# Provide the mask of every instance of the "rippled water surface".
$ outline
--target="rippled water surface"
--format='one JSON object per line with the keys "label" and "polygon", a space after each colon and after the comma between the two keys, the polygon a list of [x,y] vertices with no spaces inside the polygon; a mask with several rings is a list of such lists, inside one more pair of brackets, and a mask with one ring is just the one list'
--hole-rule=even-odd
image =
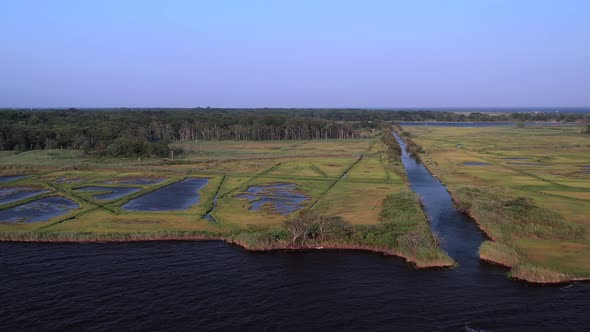
{"label": "rippled water surface", "polygon": [[590,288],[584,284],[556,287],[534,287],[509,280],[504,275],[504,271],[487,265],[480,265],[452,270],[415,270],[399,259],[370,253],[354,252],[297,252],[249,253],[237,247],[219,242],[153,242],[121,244],[0,244],[0,291],[2,298],[0,309],[0,325],[5,329],[42,329],[157,330],[302,330],[415,330],[460,329],[467,323],[474,328],[519,330],[526,328],[569,330],[590,325],[588,311]]}

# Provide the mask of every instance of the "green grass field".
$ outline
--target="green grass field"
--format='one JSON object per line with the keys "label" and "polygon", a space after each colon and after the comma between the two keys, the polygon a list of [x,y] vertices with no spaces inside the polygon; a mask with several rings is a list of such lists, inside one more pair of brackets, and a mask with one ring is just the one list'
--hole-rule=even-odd
{"label": "green grass field", "polygon": [[[386,146],[377,138],[369,139],[347,140],[247,142],[237,141],[201,142],[174,144],[175,149],[185,151],[173,160],[138,159],[134,160],[110,159],[93,159],[77,151],[55,150],[0,154],[0,175],[28,174],[32,176],[20,180],[0,184],[0,188],[37,185],[50,190],[45,196],[60,195],[69,198],[78,204],[80,208],[44,222],[0,222],[0,238],[7,240],[31,240],[68,241],[191,238],[220,238],[244,245],[249,248],[331,247],[375,250],[404,257],[417,266],[450,266],[454,263],[437,245],[422,213],[416,197],[410,193],[400,165],[391,165],[385,156]],[[186,210],[159,212],[136,212],[123,209],[123,205],[136,198],[182,180],[194,177],[208,178],[209,182],[199,192],[201,201]],[[307,196],[300,210],[287,215],[277,214],[271,203],[258,210],[252,210],[250,201],[238,197],[252,186],[269,185],[277,183],[295,184],[298,193]],[[324,221],[336,217],[343,226],[337,232],[333,229],[325,236],[309,231],[305,241],[289,239],[289,230],[286,221],[299,219],[311,223],[310,229],[323,226]],[[113,201],[96,200],[92,197],[97,193],[75,191],[81,186],[141,186],[140,191]],[[401,222],[390,214],[384,219],[384,201],[391,195],[411,196],[407,204],[398,206],[394,216],[417,215],[410,224]],[[403,235],[408,232],[419,233],[428,245],[424,248],[409,248]],[[157,184],[120,184],[128,179],[161,178],[167,180]],[[1,210],[20,205],[22,201],[0,206]],[[214,221],[203,217],[211,210]],[[300,211],[304,211],[306,217],[300,217]]]}
{"label": "green grass field", "polygon": [[[410,133],[413,140],[426,151],[420,156],[426,166],[441,179],[459,202],[459,206],[471,214],[494,242],[486,242],[479,251],[482,258],[512,267],[511,274],[517,278],[540,281],[582,278],[590,278],[590,173],[584,166],[590,166],[590,135],[580,135],[576,126],[550,128],[478,127],[474,128],[448,127],[403,127]],[[489,164],[484,166],[467,166],[464,162],[479,162]]]}

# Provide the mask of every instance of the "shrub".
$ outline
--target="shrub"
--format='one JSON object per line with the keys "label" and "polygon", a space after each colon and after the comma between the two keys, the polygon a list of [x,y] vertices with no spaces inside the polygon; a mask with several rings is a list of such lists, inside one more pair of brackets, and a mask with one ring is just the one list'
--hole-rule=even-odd
{"label": "shrub", "polygon": [[126,158],[139,157],[168,157],[169,149],[167,144],[163,142],[149,142],[127,139],[129,138],[118,138],[106,147],[105,153],[107,156],[117,158],[122,157]]}

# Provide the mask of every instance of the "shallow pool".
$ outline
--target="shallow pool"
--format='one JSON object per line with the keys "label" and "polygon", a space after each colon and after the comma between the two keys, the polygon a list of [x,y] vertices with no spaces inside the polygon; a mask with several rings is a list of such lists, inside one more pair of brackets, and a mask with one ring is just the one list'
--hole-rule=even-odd
{"label": "shallow pool", "polygon": [[27,175],[15,175],[13,176],[0,176],[0,183],[12,181],[23,178],[29,176]]}
{"label": "shallow pool", "polygon": [[123,209],[131,211],[158,211],[187,210],[192,206],[200,202],[200,195],[198,191],[208,183],[209,178],[190,178],[167,186],[142,196],[134,199],[122,206]]}
{"label": "shallow pool", "polygon": [[102,193],[94,195],[93,194],[93,198],[99,200],[112,200],[120,198],[136,192],[141,190],[141,187],[118,187],[96,186],[89,186],[87,187],[83,187],[75,190],[85,192],[90,192],[97,191]]}
{"label": "shallow pool", "polygon": [[67,198],[58,196],[49,197],[43,198],[18,206],[0,211],[0,222],[24,222],[26,223],[46,221],[65,214],[75,209],[79,208],[79,205],[73,201]]}
{"label": "shallow pool", "polygon": [[304,202],[309,198],[306,196],[295,191],[297,188],[296,184],[282,183],[263,186],[252,186],[243,194],[236,196],[236,198],[241,198],[246,199],[250,202],[252,210],[259,210],[266,204],[270,204],[273,211],[283,215],[288,215],[302,208]]}
{"label": "shallow pool", "polygon": [[122,184],[138,184],[143,185],[154,184],[158,184],[163,182],[168,179],[164,178],[135,178],[133,179],[127,179],[111,181],[104,182],[104,183],[111,184],[115,183]]}
{"label": "shallow pool", "polygon": [[0,188],[0,205],[7,204],[15,202],[44,193],[48,192],[49,190],[38,189],[34,189],[26,187],[14,187],[10,188]]}

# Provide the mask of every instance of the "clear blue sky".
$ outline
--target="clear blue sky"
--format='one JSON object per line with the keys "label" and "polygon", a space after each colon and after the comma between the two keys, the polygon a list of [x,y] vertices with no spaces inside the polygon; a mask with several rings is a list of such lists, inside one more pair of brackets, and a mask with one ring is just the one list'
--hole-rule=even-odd
{"label": "clear blue sky", "polygon": [[590,1],[544,0],[388,1],[286,1],[222,1],[139,1],[111,0],[89,1],[1,0],[0,8],[0,107],[139,107],[143,106],[214,107],[453,107],[586,106],[590,105]]}

